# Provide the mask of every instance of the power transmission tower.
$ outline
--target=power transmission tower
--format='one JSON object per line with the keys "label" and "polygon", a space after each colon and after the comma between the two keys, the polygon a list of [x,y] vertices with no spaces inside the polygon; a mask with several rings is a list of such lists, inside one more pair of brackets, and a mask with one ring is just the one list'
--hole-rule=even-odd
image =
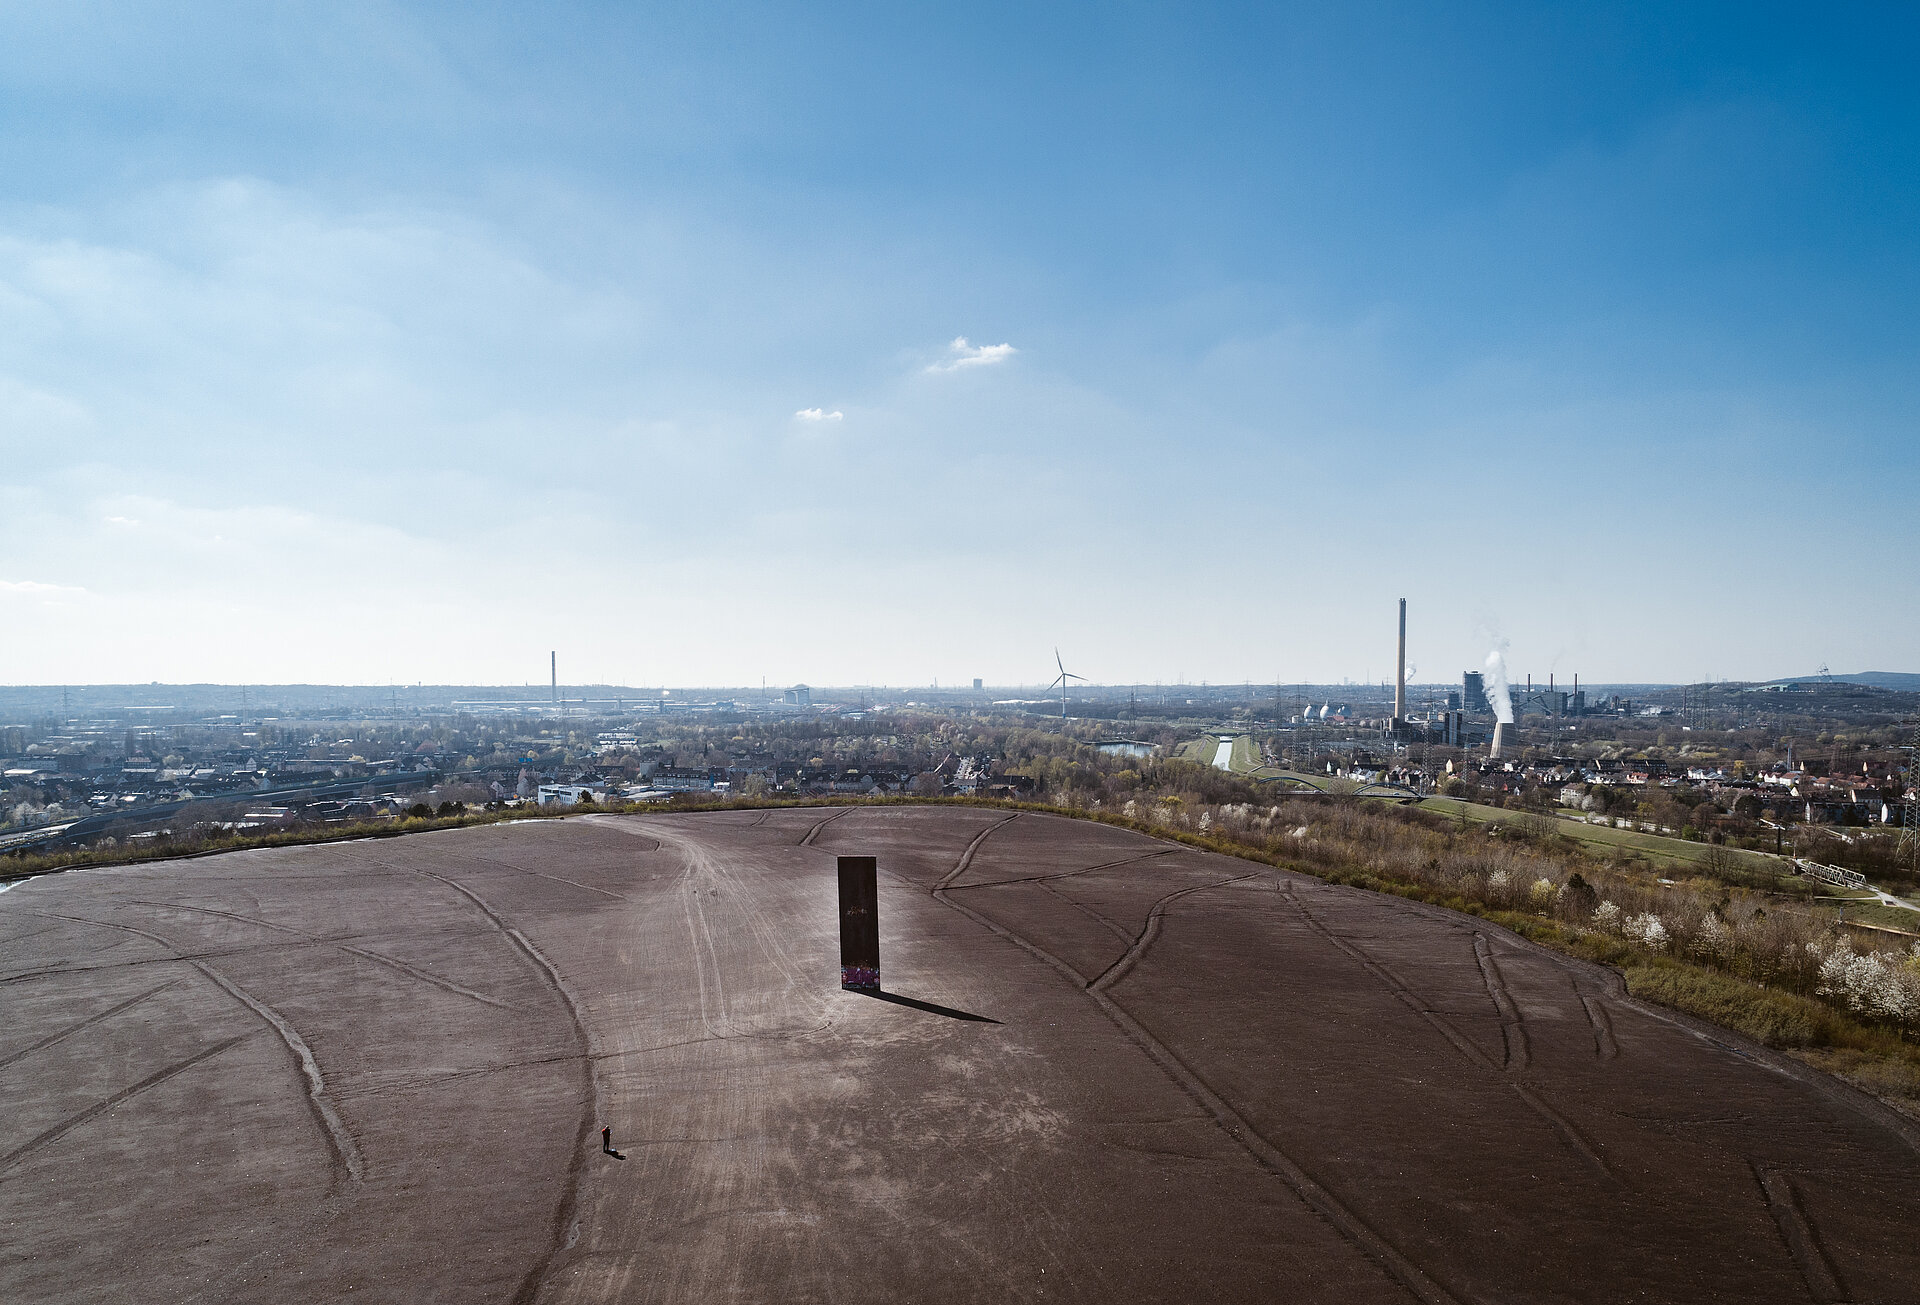
{"label": "power transmission tower", "polygon": [[1902,825],[1898,851],[1907,858],[1916,871],[1920,871],[1920,721],[1916,721],[1914,731],[1908,747],[1908,789],[1903,810]]}

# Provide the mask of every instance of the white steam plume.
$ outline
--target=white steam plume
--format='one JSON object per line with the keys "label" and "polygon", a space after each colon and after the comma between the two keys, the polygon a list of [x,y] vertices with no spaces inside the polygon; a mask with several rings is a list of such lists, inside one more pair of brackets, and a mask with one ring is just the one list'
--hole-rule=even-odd
{"label": "white steam plume", "polygon": [[1499,723],[1512,724],[1514,717],[1504,656],[1505,642],[1501,641],[1487,656],[1486,663],[1487,696]]}

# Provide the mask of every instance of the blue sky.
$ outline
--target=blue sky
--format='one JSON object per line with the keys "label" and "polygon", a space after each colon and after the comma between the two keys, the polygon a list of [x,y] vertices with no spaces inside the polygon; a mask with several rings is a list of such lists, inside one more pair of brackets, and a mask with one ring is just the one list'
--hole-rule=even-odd
{"label": "blue sky", "polygon": [[1920,356],[1920,105],[1910,92],[1920,25],[1900,8],[1439,6],[0,5],[0,682],[143,680],[522,682],[561,650],[563,677],[645,684],[1040,680],[1056,646],[1095,680],[1339,680],[1387,673],[1395,598],[1408,597],[1417,679],[1452,679],[1504,637],[1516,671],[1604,680],[1763,678],[1812,670],[1914,669],[1920,582],[1904,559],[1920,468],[1913,429]]}

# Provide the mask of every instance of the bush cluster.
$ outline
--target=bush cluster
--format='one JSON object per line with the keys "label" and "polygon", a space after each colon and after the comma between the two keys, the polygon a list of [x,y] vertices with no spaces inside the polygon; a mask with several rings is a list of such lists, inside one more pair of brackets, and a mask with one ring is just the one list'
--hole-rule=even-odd
{"label": "bush cluster", "polygon": [[1210,804],[1167,793],[1153,800],[1127,800],[1116,813],[1125,819],[1229,842],[1335,880],[1406,889],[1443,905],[1551,922],[1571,946],[1625,968],[1666,958],[1774,989],[1907,1033],[1920,1030],[1920,947],[1873,947],[1847,937],[1831,916],[1749,886],[1762,877],[1737,869],[1723,880],[1664,881],[1647,872],[1596,861],[1557,835],[1552,818],[1520,814],[1508,826],[1462,828],[1433,814],[1360,801],[1290,798],[1275,802]]}

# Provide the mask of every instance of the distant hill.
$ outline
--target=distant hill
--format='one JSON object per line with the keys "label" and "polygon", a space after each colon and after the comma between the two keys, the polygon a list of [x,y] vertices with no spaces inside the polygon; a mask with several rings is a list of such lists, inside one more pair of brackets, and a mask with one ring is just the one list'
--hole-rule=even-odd
{"label": "distant hill", "polygon": [[1913,692],[1920,691],[1920,674],[1913,673],[1870,671],[1850,674],[1835,674],[1824,676],[1816,674],[1792,678],[1791,682],[1816,683],[1824,679],[1839,683],[1848,683],[1898,691]]}

